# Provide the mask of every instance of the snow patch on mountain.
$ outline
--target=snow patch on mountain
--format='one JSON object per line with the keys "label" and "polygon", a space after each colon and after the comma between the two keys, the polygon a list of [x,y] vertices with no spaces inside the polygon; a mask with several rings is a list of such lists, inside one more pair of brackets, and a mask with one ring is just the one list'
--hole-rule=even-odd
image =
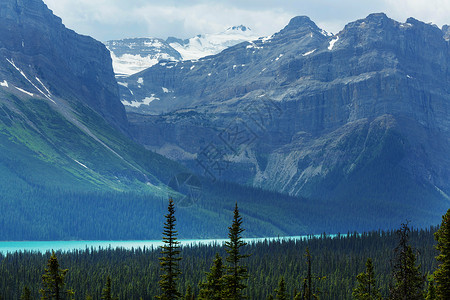
{"label": "snow patch on mountain", "polygon": [[24,93],[32,97],[34,96],[34,94],[18,87],[15,87],[15,88],[23,93]]}
{"label": "snow patch on mountain", "polygon": [[160,98],[155,97],[155,94],[151,94],[151,96],[149,97],[144,98],[142,101],[132,101],[130,102],[126,101],[122,101],[122,102],[125,106],[129,106],[137,108],[143,105],[149,105],[152,101],[156,100],[160,100]]}
{"label": "snow patch on mountain", "polygon": [[328,50],[329,50],[331,51],[334,47],[335,43],[339,40],[339,36],[335,36],[337,37],[333,39],[329,42]]}
{"label": "snow patch on mountain", "polygon": [[307,56],[315,52],[317,49],[313,49],[313,50],[307,52],[301,55],[303,56]]}
{"label": "snow patch on mountain", "polygon": [[[166,40],[155,38],[135,38],[109,41],[105,43],[106,46],[111,53],[111,57],[113,62],[113,67],[116,77],[126,77],[139,72],[152,66],[165,61],[171,61],[194,60],[202,58],[206,56],[218,54],[225,49],[242,42],[255,40],[259,37],[252,32],[250,28],[241,25],[230,27],[223,32],[212,34],[202,34],[186,40],[183,40],[171,37]],[[174,66],[167,66],[168,69]]]}
{"label": "snow patch on mountain", "polygon": [[225,49],[242,42],[255,40],[259,38],[254,34],[250,28],[242,25],[238,26],[234,26],[229,28],[223,32],[211,34],[198,35],[189,39],[187,43],[183,44],[175,42],[169,44],[182,55],[183,60],[187,60],[198,59],[206,56],[218,54]]}

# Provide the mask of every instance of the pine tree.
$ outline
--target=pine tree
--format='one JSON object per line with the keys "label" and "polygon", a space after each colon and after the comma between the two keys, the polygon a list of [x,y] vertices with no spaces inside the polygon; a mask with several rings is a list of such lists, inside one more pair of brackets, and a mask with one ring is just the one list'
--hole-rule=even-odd
{"label": "pine tree", "polygon": [[428,300],[435,300],[437,299],[435,286],[434,284],[434,280],[433,276],[429,276],[429,282],[428,287],[427,294],[425,299]]}
{"label": "pine tree", "polygon": [[234,211],[233,223],[231,227],[229,227],[229,235],[228,233],[229,241],[225,242],[226,251],[228,255],[226,259],[228,264],[227,273],[224,277],[225,285],[225,290],[224,299],[228,299],[237,300],[245,298],[242,291],[248,286],[244,282],[248,277],[246,267],[241,265],[241,259],[248,257],[248,255],[241,254],[241,248],[247,244],[242,239],[242,232],[245,230],[241,227],[243,222],[240,216],[237,202]]}
{"label": "pine tree", "polygon": [[185,296],[184,295],[184,300],[193,300],[195,299],[192,289],[191,285],[188,285]]}
{"label": "pine tree", "polygon": [[390,299],[397,300],[414,300],[418,299],[420,300],[424,299],[423,290],[425,278],[420,271],[420,266],[416,266],[416,256],[413,252],[412,247],[408,244],[409,234],[410,230],[407,223],[402,225],[401,227],[397,232],[399,239],[399,243],[394,252],[394,258],[393,273],[394,285],[390,290]]}
{"label": "pine tree", "polygon": [[111,281],[110,276],[107,276],[107,279],[106,284],[102,291],[101,299],[106,300],[112,300],[111,287]]}
{"label": "pine tree", "polygon": [[311,300],[312,298],[313,291],[312,290],[312,268],[311,257],[309,249],[309,247],[307,247],[305,251],[305,255],[307,262],[307,276],[304,280],[303,289],[303,299]]}
{"label": "pine tree", "polygon": [[43,289],[40,290],[42,300],[47,300],[45,299],[53,300],[57,300],[64,299],[64,294],[67,294],[69,296],[73,296],[74,292],[70,290],[63,291],[65,283],[64,282],[65,276],[69,269],[63,269],[65,270],[59,268],[59,263],[56,256],[54,251],[52,251],[52,254],[49,260],[42,276],[43,284]]}
{"label": "pine tree", "polygon": [[224,268],[223,264],[222,259],[217,252],[213,264],[210,269],[210,272],[206,274],[206,282],[200,284],[200,288],[199,297],[200,300],[218,300],[222,299],[222,296],[224,292],[224,282],[223,278],[224,274]]}
{"label": "pine tree", "polygon": [[169,214],[165,215],[166,221],[164,224],[163,239],[164,244],[161,248],[161,253],[162,257],[159,258],[162,275],[160,275],[161,279],[159,283],[162,292],[158,299],[169,300],[180,298],[181,294],[177,289],[176,282],[181,272],[178,265],[179,261],[183,258],[179,257],[180,251],[179,241],[177,241],[177,237],[178,233],[175,229],[176,219],[174,215],[175,211],[173,200],[169,198],[168,213]]}
{"label": "pine tree", "polygon": [[438,268],[434,273],[435,287],[436,291],[436,295],[438,299],[450,299],[450,208],[444,216],[443,216],[441,225],[439,229],[435,234],[435,238],[437,241],[436,249],[439,251],[439,255],[435,258],[438,260]]}
{"label": "pine tree", "polygon": [[276,294],[276,299],[279,300],[288,300],[289,298],[289,294],[287,293],[286,286],[285,282],[284,277],[281,277],[281,278],[279,282],[278,288],[275,290]]}
{"label": "pine tree", "polygon": [[31,300],[31,292],[30,290],[26,285],[23,289],[23,291],[21,295],[20,300]]}
{"label": "pine tree", "polygon": [[353,291],[352,295],[354,299],[361,300],[375,300],[381,299],[381,295],[380,291],[376,287],[376,282],[375,277],[374,270],[371,258],[368,258],[366,264],[366,271],[357,275],[357,279],[358,285]]}

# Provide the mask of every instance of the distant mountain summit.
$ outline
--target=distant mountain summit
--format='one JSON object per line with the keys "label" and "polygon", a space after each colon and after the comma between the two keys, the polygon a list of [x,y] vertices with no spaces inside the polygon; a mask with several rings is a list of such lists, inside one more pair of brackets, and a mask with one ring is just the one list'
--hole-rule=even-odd
{"label": "distant mountain summit", "polygon": [[183,59],[179,52],[162,39],[156,38],[131,38],[127,39],[109,41],[105,43],[106,47],[110,50],[113,63],[114,70],[117,77],[129,76],[156,64],[161,61],[179,61]]}
{"label": "distant mountain summit", "polygon": [[107,41],[105,44],[111,52],[114,70],[117,77],[122,77],[131,75],[139,72],[160,62],[171,61],[179,61],[197,59],[207,56],[216,54],[227,48],[243,42],[259,38],[249,28],[243,25],[233,26],[222,32],[214,34],[201,34],[189,39],[181,39],[174,37],[170,37],[165,40],[157,38],[133,38],[118,40]]}
{"label": "distant mountain summit", "polygon": [[187,60],[198,59],[207,56],[216,54],[227,48],[242,42],[253,40],[259,38],[252,31],[251,29],[243,25],[233,26],[222,32],[214,34],[204,34],[193,37],[182,43],[174,42],[169,44],[182,55],[183,60]]}

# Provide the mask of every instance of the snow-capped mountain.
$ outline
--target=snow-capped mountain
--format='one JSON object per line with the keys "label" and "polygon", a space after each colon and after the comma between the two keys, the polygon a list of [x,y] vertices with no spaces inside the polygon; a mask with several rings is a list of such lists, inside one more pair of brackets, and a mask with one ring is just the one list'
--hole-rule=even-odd
{"label": "snow-capped mountain", "polygon": [[243,25],[233,26],[222,32],[214,34],[210,34],[198,35],[185,41],[180,41],[170,42],[170,45],[181,54],[183,60],[187,60],[198,59],[207,56],[217,54],[227,48],[246,41],[256,40],[259,37],[253,33],[251,29]]}
{"label": "snow-capped mountain", "polygon": [[117,77],[128,76],[134,74],[154,65],[162,60],[170,60],[177,61],[182,59],[181,55],[166,42],[162,39],[156,38],[128,38],[130,39],[116,40],[109,41],[105,43],[106,47],[110,50],[113,63],[114,71]]}
{"label": "snow-capped mountain", "polygon": [[174,37],[170,37],[166,40],[158,38],[134,38],[108,41],[105,44],[110,51],[113,62],[113,67],[117,77],[122,77],[132,75],[152,66],[163,60],[172,61],[191,60],[217,54],[227,48],[242,42],[254,40],[258,38],[247,26],[240,25],[231,27],[224,31],[219,33],[198,35],[192,38],[183,40]]}

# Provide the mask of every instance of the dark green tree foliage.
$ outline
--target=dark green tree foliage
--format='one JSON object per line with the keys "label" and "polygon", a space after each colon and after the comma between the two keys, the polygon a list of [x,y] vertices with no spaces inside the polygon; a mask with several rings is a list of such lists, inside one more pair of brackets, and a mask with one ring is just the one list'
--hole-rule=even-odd
{"label": "dark green tree foliage", "polygon": [[309,247],[306,247],[304,257],[306,258],[306,262],[307,268],[306,277],[303,278],[303,282],[302,291],[295,294],[294,299],[305,299],[309,300],[314,299],[318,299],[319,297],[320,291],[319,289],[314,287],[313,280],[320,281],[326,278],[327,277],[321,277],[316,275],[312,273],[312,260],[310,252]]}
{"label": "dark green tree foliage", "polygon": [[440,299],[450,299],[450,208],[443,217],[441,225],[439,229],[435,234],[435,238],[437,241],[436,249],[439,251],[439,255],[436,258],[438,262],[438,269],[434,273],[434,278],[436,286],[436,296]]}
{"label": "dark green tree foliage", "polygon": [[312,268],[311,257],[309,249],[309,247],[307,247],[305,253],[306,260],[307,264],[307,275],[303,283],[303,294],[302,298],[304,299],[311,300],[312,298],[313,293],[312,280]]}
{"label": "dark green tree foliage", "polygon": [[193,293],[191,285],[188,285],[184,298],[184,300],[194,300],[195,298],[194,294]]}
{"label": "dark green tree foliage", "polygon": [[[245,292],[249,299],[266,299],[278,284],[279,280],[283,275],[289,293],[293,294],[294,290],[301,291],[303,280],[307,273],[307,266],[304,255],[306,247],[309,247],[312,257],[312,272],[327,276],[327,279],[318,281],[313,276],[313,285],[322,291],[321,299],[351,299],[356,275],[364,271],[367,257],[371,257],[374,262],[378,286],[384,298],[388,297],[390,284],[392,280],[391,271],[390,254],[399,242],[394,231],[385,232],[378,231],[361,234],[347,234],[334,237],[327,236],[313,237],[309,240],[285,241],[280,240],[251,242],[242,249],[244,253],[253,253],[245,262],[250,275]],[[99,300],[108,275],[113,273],[112,284],[112,294],[119,299],[134,300],[142,299],[149,300],[160,294],[159,280],[160,268],[158,259],[160,251],[151,247],[131,250],[108,248],[79,250],[65,253],[55,252],[62,266],[70,270],[65,279],[66,286],[76,290],[76,300],[85,300],[88,294],[95,300]],[[30,287],[32,300],[40,298],[39,290],[42,284],[41,275],[50,255],[26,251],[0,255],[0,296],[3,300],[20,299],[24,285]],[[183,246],[180,255],[184,258],[180,264],[182,274],[176,284],[180,287],[192,286],[194,294],[198,294],[198,283],[205,280],[205,272],[209,270],[217,252],[223,258],[227,256],[223,245],[211,245]],[[437,229],[433,228],[426,230],[411,230],[410,241],[420,254],[418,258],[424,272],[433,272],[437,267],[434,233]],[[228,218],[233,218],[231,213]]]}
{"label": "dark green tree foliage", "polygon": [[48,262],[43,275],[42,276],[43,288],[39,291],[41,294],[41,299],[44,300],[48,299],[51,300],[56,300],[65,299],[64,295],[73,296],[74,292],[70,290],[64,291],[65,279],[65,276],[69,269],[60,269],[58,261],[54,251],[52,251],[52,254]]}
{"label": "dark green tree foliage", "polygon": [[425,299],[428,300],[435,300],[437,299],[435,286],[434,281],[434,280],[433,276],[428,276],[430,277],[429,280],[427,294]]}
{"label": "dark green tree foliage", "polygon": [[224,292],[224,278],[223,280],[224,272],[224,268],[221,256],[217,252],[213,264],[210,269],[210,273],[206,273],[206,282],[201,282],[200,286],[199,300],[218,300],[222,299],[222,296]]}
{"label": "dark green tree foliage", "polygon": [[112,300],[113,298],[112,299],[111,285],[111,281],[110,276],[107,276],[107,279],[106,284],[102,291],[102,294],[101,299],[106,300]]}
{"label": "dark green tree foliage", "polygon": [[278,286],[279,287],[275,290],[276,294],[276,299],[279,300],[286,300],[290,299],[288,292],[287,294],[286,284],[283,276],[280,280]]}
{"label": "dark green tree foliage", "polygon": [[26,286],[25,286],[22,293],[20,300],[31,300],[31,293],[30,289]]}
{"label": "dark green tree foliage", "polygon": [[228,255],[226,259],[228,264],[227,269],[227,273],[224,277],[225,287],[224,299],[231,299],[236,300],[245,298],[243,294],[243,291],[247,286],[244,281],[248,278],[247,272],[247,268],[241,264],[241,260],[249,256],[241,253],[242,249],[241,248],[248,244],[244,242],[242,238],[242,232],[245,230],[241,227],[243,222],[239,212],[238,206],[236,202],[235,206],[232,226],[229,229],[229,235],[228,233],[229,240],[225,244],[226,251]]}
{"label": "dark green tree foliage", "polygon": [[407,223],[405,223],[397,231],[397,233],[399,240],[398,246],[394,250],[394,255],[393,274],[394,284],[390,290],[390,299],[397,300],[409,300],[424,299],[424,283],[425,279],[420,270],[420,265],[416,267],[416,257],[411,246],[409,243],[409,236],[410,230]]}
{"label": "dark green tree foliage", "polygon": [[176,281],[181,273],[179,266],[179,262],[182,258],[179,256],[180,252],[180,243],[177,239],[178,232],[175,229],[176,221],[174,204],[172,198],[169,198],[168,213],[169,214],[165,215],[166,221],[164,224],[163,237],[163,241],[164,245],[161,248],[160,266],[162,274],[160,276],[161,280],[159,282],[162,294],[156,298],[167,300],[178,299],[182,295],[177,289]]}
{"label": "dark green tree foliage", "polygon": [[376,286],[376,283],[374,269],[371,258],[368,258],[366,264],[366,271],[361,273],[357,275],[357,287],[353,291],[352,295],[354,299],[361,300],[377,300],[382,298],[379,290]]}

